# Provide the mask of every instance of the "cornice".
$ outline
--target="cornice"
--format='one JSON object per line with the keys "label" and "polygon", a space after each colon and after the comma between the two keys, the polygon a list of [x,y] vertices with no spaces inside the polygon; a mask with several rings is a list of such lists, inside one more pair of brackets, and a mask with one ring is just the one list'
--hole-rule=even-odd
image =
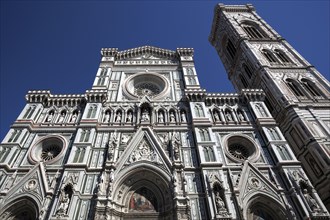
{"label": "cornice", "polygon": [[151,55],[162,58],[171,59],[177,59],[181,56],[190,56],[192,57],[194,53],[194,49],[192,48],[177,48],[176,51],[165,49],[160,48],[152,46],[141,46],[143,47],[139,47],[121,51],[118,51],[118,48],[102,48],[101,51],[101,55],[104,57],[114,57],[116,61],[117,60],[124,60],[140,56],[147,55],[145,54]]}
{"label": "cornice", "polygon": [[216,103],[219,104],[219,103],[226,104],[224,103],[231,104],[235,104],[241,102],[248,101],[246,102],[253,101],[263,101],[265,97],[265,92],[261,89],[244,89],[239,93],[206,93],[206,89],[187,89],[186,88],[185,93],[189,101],[193,102],[204,101],[208,104]]}
{"label": "cornice", "polygon": [[27,95],[25,97],[27,102],[30,103],[40,103],[46,106],[51,106],[53,105],[60,106],[66,105],[70,106],[74,106],[79,105],[85,101],[85,95],[83,94],[57,94],[55,95],[51,94],[50,90],[30,90],[32,91],[28,91]]}
{"label": "cornice", "polygon": [[102,48],[101,51],[101,55],[105,57],[107,57],[116,56],[116,55],[118,52],[118,48]]}
{"label": "cornice", "polygon": [[85,96],[88,102],[97,102],[104,103],[106,101],[107,97],[107,90],[86,90]]}
{"label": "cornice", "polygon": [[221,13],[226,12],[230,12],[239,13],[256,11],[252,4],[240,5],[225,5],[222,3],[220,3],[216,5],[214,9],[214,15],[211,30],[211,32],[209,36],[209,41],[213,46],[216,36],[217,29],[219,28],[220,18]]}
{"label": "cornice", "polygon": [[189,56],[193,57],[194,53],[194,49],[192,48],[177,48],[177,50],[176,50],[179,55],[182,56]]}
{"label": "cornice", "polygon": [[154,55],[159,57],[168,58],[170,59],[177,58],[177,55],[175,51],[159,48],[151,46],[141,46],[143,47],[139,47],[121,51],[118,51],[118,48],[102,48],[101,51],[102,56],[111,56],[115,57],[116,60],[120,60],[127,59],[147,54]]}
{"label": "cornice", "polygon": [[265,97],[265,94],[263,90],[261,89],[242,89],[241,94],[241,95],[245,100],[250,101],[264,101]]}

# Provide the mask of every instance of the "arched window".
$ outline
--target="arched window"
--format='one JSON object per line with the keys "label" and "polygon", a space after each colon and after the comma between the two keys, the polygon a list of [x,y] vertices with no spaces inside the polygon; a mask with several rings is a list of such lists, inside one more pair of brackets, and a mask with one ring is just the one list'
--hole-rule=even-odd
{"label": "arched window", "polygon": [[286,79],[286,82],[288,86],[294,94],[295,95],[301,97],[301,96],[305,96],[303,92],[301,90],[299,85],[295,80],[291,79]]}
{"label": "arched window", "polygon": [[246,80],[242,74],[240,74],[239,77],[244,87],[244,88],[248,88],[248,84]]}
{"label": "arched window", "polygon": [[95,105],[93,105],[89,107],[88,111],[87,118],[94,118],[96,116],[97,106]]}
{"label": "arched window", "polygon": [[34,112],[34,111],[36,107],[37,106],[33,105],[31,106],[30,106],[23,117],[24,118],[30,118]]}
{"label": "arched window", "polygon": [[104,85],[106,79],[107,69],[108,68],[102,68],[100,73],[98,77],[97,85],[100,86]]}
{"label": "arched window", "polygon": [[80,142],[88,142],[89,140],[90,134],[90,130],[82,130],[80,137],[79,143]]}
{"label": "arched window", "polygon": [[199,130],[201,141],[210,141],[210,137],[208,132],[207,129],[201,129]]}
{"label": "arched window", "polygon": [[204,114],[202,106],[200,104],[196,104],[194,108],[195,112],[197,117],[204,117]]}
{"label": "arched window", "polygon": [[0,163],[4,162],[7,157],[9,154],[11,150],[11,148],[9,147],[0,146]]}
{"label": "arched window", "polygon": [[234,45],[229,38],[226,45],[226,49],[231,58],[234,59],[236,53],[236,49]]}
{"label": "arched window", "polygon": [[213,150],[212,146],[204,146],[203,149],[204,157],[206,162],[211,162],[215,161],[214,151]]}
{"label": "arched window", "polygon": [[262,53],[265,57],[270,63],[275,63],[279,62],[277,60],[271,51],[264,49],[263,48]]}
{"label": "arched window", "polygon": [[277,150],[279,153],[282,160],[292,160],[292,158],[285,146],[277,146]]}
{"label": "arched window", "polygon": [[264,34],[262,34],[262,32],[257,28],[251,25],[247,24],[243,24],[242,29],[243,27],[243,29],[251,39],[261,39],[265,38]]}
{"label": "arched window", "polygon": [[106,76],[107,70],[106,68],[102,68],[100,75],[101,76]]}
{"label": "arched window", "polygon": [[98,78],[97,86],[98,85],[104,85],[105,82],[105,78],[104,77],[100,78],[102,77]]}
{"label": "arched window", "polygon": [[22,130],[15,130],[17,129],[13,130],[13,131],[8,141],[9,142],[16,142],[21,134],[22,132]]}
{"label": "arched window", "polygon": [[243,64],[243,68],[246,74],[249,78],[251,78],[253,73],[252,72],[250,68],[250,67],[245,64]]}
{"label": "arched window", "polygon": [[280,61],[284,63],[288,63],[292,62],[290,60],[284,52],[278,49],[273,50],[275,51],[275,53],[280,60]]}
{"label": "arched window", "polygon": [[321,96],[321,94],[318,90],[314,83],[309,80],[305,79],[302,79],[301,81],[304,88],[313,96]]}
{"label": "arched window", "polygon": [[82,163],[84,158],[85,152],[86,151],[85,147],[77,147],[76,152],[75,150],[75,155],[73,161],[73,163]]}

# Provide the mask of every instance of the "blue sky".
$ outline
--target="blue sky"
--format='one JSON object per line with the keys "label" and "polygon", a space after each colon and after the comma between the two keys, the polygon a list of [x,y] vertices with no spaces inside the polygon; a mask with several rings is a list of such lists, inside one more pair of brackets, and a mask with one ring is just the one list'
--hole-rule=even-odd
{"label": "blue sky", "polygon": [[[193,47],[195,51],[195,63],[201,86],[210,92],[234,92],[216,52],[208,41],[213,15],[214,6],[220,1],[47,1],[1,1],[0,64],[0,140],[4,137],[15,120],[25,105],[25,96],[28,90],[50,90],[54,94],[80,94],[91,88],[100,60],[100,48],[105,47],[117,47],[122,50],[148,45],[174,50],[178,47]],[[226,4],[240,4],[253,3],[258,13],[304,57],[329,79],[329,1],[221,1]]]}

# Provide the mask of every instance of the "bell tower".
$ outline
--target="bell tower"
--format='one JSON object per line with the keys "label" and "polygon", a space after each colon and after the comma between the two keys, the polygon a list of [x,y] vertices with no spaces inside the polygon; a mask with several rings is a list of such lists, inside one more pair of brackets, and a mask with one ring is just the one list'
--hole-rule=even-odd
{"label": "bell tower", "polygon": [[288,141],[297,158],[301,163],[328,210],[330,210],[330,192],[329,188],[330,178],[330,159],[329,155],[330,145],[330,84],[321,73],[298,53],[294,48],[259,16],[252,5],[231,5],[217,4],[215,9],[212,27],[209,39],[210,43],[214,46],[228,74],[230,80],[237,91],[254,88],[263,89],[266,95],[265,103]]}

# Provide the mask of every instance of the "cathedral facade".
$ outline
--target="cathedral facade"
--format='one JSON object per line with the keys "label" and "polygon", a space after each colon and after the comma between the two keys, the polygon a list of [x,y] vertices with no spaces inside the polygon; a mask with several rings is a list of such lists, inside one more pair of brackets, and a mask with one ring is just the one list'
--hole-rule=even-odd
{"label": "cathedral facade", "polygon": [[[324,102],[329,96],[329,84],[321,75],[290,47],[296,56],[281,53],[274,55],[269,52],[269,57],[280,61],[287,59],[281,67],[268,63],[266,54],[257,55],[257,51],[282,49],[289,45],[259,17],[251,5],[229,6],[217,5],[210,38],[226,68],[238,93],[209,93],[200,86],[194,63],[194,49],[178,47],[175,51],[147,46],[120,51],[116,48],[102,48],[101,61],[92,88],[83,94],[53,94],[49,91],[29,91],[26,97],[26,105],[0,145],[0,219],[208,219],[330,219],[325,203],[329,200],[328,157],[324,148],[328,139],[324,136],[315,136],[314,129],[329,137],[329,119],[324,120],[329,103]],[[309,79],[313,79],[308,90],[299,89],[298,84],[288,83],[286,88],[278,81],[287,79],[286,75],[301,83]],[[315,138],[309,143],[301,132],[309,132]],[[306,127],[315,120],[320,129]],[[317,97],[306,96],[312,91],[317,92]],[[303,147],[294,144],[297,140],[304,143]],[[322,173],[314,178],[312,171]],[[267,39],[254,39],[267,35]],[[297,131],[293,129],[305,122]],[[283,105],[276,104],[272,101],[280,101]],[[298,96],[299,90],[305,98]],[[317,102],[317,107],[309,107]]]}

